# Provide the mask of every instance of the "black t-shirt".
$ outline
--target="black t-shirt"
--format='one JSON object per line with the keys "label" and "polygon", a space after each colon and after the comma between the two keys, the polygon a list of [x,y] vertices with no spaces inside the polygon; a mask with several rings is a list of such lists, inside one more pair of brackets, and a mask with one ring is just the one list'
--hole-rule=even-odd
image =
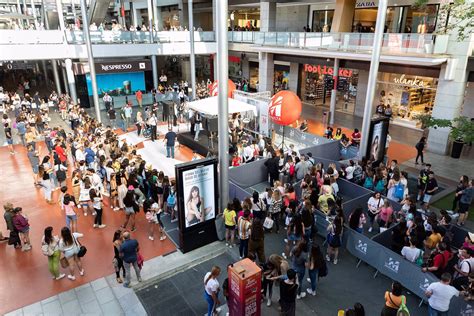
{"label": "black t-shirt", "polygon": [[108,111],[109,119],[116,119],[116,111],[114,109],[111,109]]}
{"label": "black t-shirt", "polygon": [[176,133],[172,131],[169,131],[165,136],[167,146],[173,146],[175,145]]}
{"label": "black t-shirt", "polygon": [[281,282],[280,283],[280,302],[290,304],[295,302],[297,294],[297,290],[298,286],[295,284],[287,284],[287,283],[283,281]]}
{"label": "black t-shirt", "polygon": [[[437,183],[436,179],[434,178],[430,179],[428,179],[426,186],[426,191],[430,191],[434,189],[438,186]],[[432,193],[428,193],[430,194],[434,194],[434,192],[430,192]]]}
{"label": "black t-shirt", "polygon": [[11,129],[10,127],[6,127],[4,128],[5,134],[7,139],[12,139],[12,134]]}

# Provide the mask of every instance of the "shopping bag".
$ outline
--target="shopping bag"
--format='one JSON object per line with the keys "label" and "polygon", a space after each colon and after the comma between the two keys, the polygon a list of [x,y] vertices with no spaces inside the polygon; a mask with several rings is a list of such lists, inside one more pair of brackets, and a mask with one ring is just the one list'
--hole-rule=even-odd
{"label": "shopping bag", "polygon": [[267,229],[272,229],[272,228],[274,224],[274,220],[269,217],[266,217],[264,222],[263,227]]}

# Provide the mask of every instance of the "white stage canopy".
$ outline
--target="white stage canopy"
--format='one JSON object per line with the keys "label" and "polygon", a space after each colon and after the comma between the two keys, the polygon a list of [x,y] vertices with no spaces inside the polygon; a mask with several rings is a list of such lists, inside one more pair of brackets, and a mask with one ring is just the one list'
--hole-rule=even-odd
{"label": "white stage canopy", "polygon": [[[187,103],[188,108],[203,114],[205,115],[218,116],[218,96],[214,96],[216,97],[211,97],[198,100]],[[257,115],[257,111],[256,106],[237,100],[229,98],[228,101],[228,109],[229,114],[240,113],[245,112],[252,111],[255,116]]]}

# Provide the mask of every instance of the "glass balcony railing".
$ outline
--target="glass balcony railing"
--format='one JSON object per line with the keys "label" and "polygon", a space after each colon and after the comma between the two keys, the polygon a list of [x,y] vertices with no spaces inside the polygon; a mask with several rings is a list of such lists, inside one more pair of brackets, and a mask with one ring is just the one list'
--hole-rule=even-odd
{"label": "glass balcony railing", "polygon": [[[250,44],[254,45],[317,50],[342,51],[364,53],[369,53],[372,49],[375,34],[369,33],[322,33],[288,32],[245,32],[229,31],[228,36],[229,42],[236,44]],[[447,53],[448,35],[418,34],[405,34],[385,33],[382,44],[382,53],[387,54],[442,54]],[[24,31],[0,30],[0,45],[17,44],[83,44],[85,40],[82,31],[70,31],[62,32],[58,30],[38,31],[30,30]],[[110,31],[91,31],[91,40],[93,44],[121,44],[150,43],[150,32]],[[169,32],[153,32],[153,43],[170,43],[189,42],[190,36],[189,31],[173,31]],[[194,41],[199,42],[215,42],[215,32],[194,32]]]}

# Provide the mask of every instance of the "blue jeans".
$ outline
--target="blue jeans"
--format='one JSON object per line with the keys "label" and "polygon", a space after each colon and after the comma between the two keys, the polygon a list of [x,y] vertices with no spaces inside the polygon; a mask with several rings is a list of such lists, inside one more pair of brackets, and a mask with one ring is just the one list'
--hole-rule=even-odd
{"label": "blue jeans", "polygon": [[442,312],[434,309],[429,305],[428,308],[429,316],[448,316],[448,313],[449,311]]}
{"label": "blue jeans", "polygon": [[208,311],[207,315],[210,316],[214,315],[213,314],[213,311],[215,306],[214,301],[211,295],[209,295],[204,289],[204,297],[206,300],[208,304]]}
{"label": "blue jeans", "polygon": [[239,247],[239,251],[240,257],[244,257],[243,258],[247,257],[248,253],[248,249],[249,239],[241,239],[240,242]]}
{"label": "blue jeans", "polygon": [[168,159],[169,157],[173,158],[175,157],[174,154],[174,145],[172,146],[166,146],[167,155]]}
{"label": "blue jeans", "polygon": [[319,269],[315,269],[311,270],[308,269],[308,272],[311,283],[311,288],[313,292],[316,290],[317,281]]}
{"label": "blue jeans", "polygon": [[299,286],[298,287],[297,294],[300,295],[302,290],[302,285],[305,274],[306,269],[303,265],[303,267],[295,267],[294,270],[296,271],[298,279]]}

